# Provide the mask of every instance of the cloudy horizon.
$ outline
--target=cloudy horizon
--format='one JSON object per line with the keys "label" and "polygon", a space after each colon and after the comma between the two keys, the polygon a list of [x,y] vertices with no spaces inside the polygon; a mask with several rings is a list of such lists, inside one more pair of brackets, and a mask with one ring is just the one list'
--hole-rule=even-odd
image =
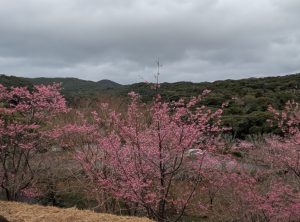
{"label": "cloudy horizon", "polygon": [[153,81],[156,70],[156,59],[159,58],[162,64],[160,82],[190,81],[197,82],[292,74],[300,71],[300,29],[299,25],[300,15],[300,1],[294,0],[247,0],[243,1],[233,0],[125,0],[22,0],[18,1],[0,0],[0,73],[26,77],[74,77],[82,79],[97,81],[107,79],[123,84],[145,81]]}

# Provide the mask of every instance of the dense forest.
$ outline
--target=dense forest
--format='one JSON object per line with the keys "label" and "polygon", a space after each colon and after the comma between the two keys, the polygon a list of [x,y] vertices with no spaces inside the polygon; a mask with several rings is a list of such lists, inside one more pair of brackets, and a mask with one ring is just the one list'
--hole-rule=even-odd
{"label": "dense forest", "polygon": [[[260,78],[253,78],[237,80],[225,80],[221,81],[196,83],[189,82],[161,83],[159,91],[164,100],[171,101],[181,98],[190,98],[197,95],[206,89],[211,90],[210,95],[201,102],[211,108],[219,108],[224,102],[228,102],[228,106],[224,110],[224,114],[222,120],[224,125],[233,128],[231,132],[233,137],[242,138],[252,134],[265,134],[277,131],[266,124],[266,120],[272,118],[272,114],[268,112],[268,106],[271,105],[276,109],[283,110],[285,103],[289,100],[294,100],[299,103],[299,93],[298,84],[300,87],[300,74],[293,74],[284,76]],[[75,106],[77,107],[91,105],[105,97],[116,97],[127,98],[127,94],[132,90],[140,94],[143,101],[148,103],[152,99],[156,92],[146,83],[137,83],[130,85],[122,85],[109,80],[102,80],[98,82],[89,81],[72,78],[25,78],[12,76],[0,75],[0,83],[6,86],[25,86],[37,84],[49,84],[55,82],[62,82],[62,91],[66,98],[70,106]]]}

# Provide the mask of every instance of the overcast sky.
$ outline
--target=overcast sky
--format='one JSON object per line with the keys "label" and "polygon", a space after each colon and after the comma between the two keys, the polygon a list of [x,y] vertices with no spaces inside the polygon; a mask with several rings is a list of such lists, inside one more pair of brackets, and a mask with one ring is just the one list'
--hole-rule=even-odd
{"label": "overcast sky", "polygon": [[0,73],[12,75],[31,77],[74,77],[92,80],[110,79],[123,84],[144,81],[153,81],[156,70],[154,61],[159,57],[162,64],[160,82],[191,81],[198,82],[232,78],[233,79],[294,73],[300,71],[300,0],[294,0],[0,0]]}

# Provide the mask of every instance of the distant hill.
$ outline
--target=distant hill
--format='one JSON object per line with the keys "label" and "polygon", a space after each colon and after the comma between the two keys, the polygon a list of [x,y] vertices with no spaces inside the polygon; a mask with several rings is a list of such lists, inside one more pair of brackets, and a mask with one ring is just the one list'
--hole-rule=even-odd
{"label": "distant hill", "polygon": [[[226,100],[230,99],[234,96],[239,96],[252,95],[257,98],[260,97],[273,97],[274,93],[282,95],[288,93],[294,98],[297,93],[300,89],[300,74],[291,74],[293,75],[279,76],[275,77],[253,78],[234,80],[229,79],[227,80],[220,80],[212,82],[203,82],[199,83],[187,82],[162,83],[159,91],[161,95],[171,100],[181,97],[188,98],[197,95],[205,89],[211,90],[213,95],[220,97]],[[146,84],[144,83],[136,83],[128,86],[128,90],[132,90],[140,93],[145,96],[156,93]]]}
{"label": "distant hill", "polygon": [[118,83],[114,82],[110,80],[108,80],[104,79],[106,80],[101,80],[97,82],[97,85],[102,87],[103,88],[108,89],[106,88],[111,88],[111,89],[115,88],[119,88],[123,86],[122,85]]}
{"label": "distant hill", "polygon": [[[112,81],[108,80],[102,80],[97,82],[85,80],[83,80],[75,78],[43,78],[45,77],[37,78],[22,78],[11,76],[10,75],[11,80],[14,81],[18,78],[20,82],[24,81],[25,84],[29,82],[32,84],[50,84],[55,82],[58,83],[62,83],[62,86],[65,91],[86,91],[104,89],[110,89],[117,88],[121,87],[121,85]],[[3,76],[0,77],[0,82],[2,81],[1,80]],[[5,78],[7,79],[10,77]]]}
{"label": "distant hill", "polygon": [[55,83],[62,83],[62,92],[70,103],[73,103],[75,98],[79,96],[82,97],[88,97],[90,98],[98,96],[99,94],[108,93],[113,94],[117,91],[123,87],[122,85],[117,83],[110,80],[102,80],[97,82],[85,80],[74,78],[43,78],[45,77],[37,78],[28,78],[3,75],[3,73],[0,77],[0,83],[7,87],[28,86],[32,86],[36,84],[46,84],[44,85]]}
{"label": "distant hill", "polygon": [[[294,100],[300,103],[300,74],[294,74],[285,76],[258,78],[253,78],[237,80],[223,80],[212,82],[195,83],[191,82],[162,83],[158,91],[164,100],[177,100],[180,98],[190,98],[199,94],[206,88],[212,91],[209,96],[204,99],[201,103],[213,109],[221,107],[222,103],[228,101],[229,105],[224,109],[223,124],[232,128],[233,136],[240,137],[245,137],[250,134],[261,134],[277,131],[266,124],[266,120],[272,118],[272,114],[268,113],[268,106],[271,105],[280,110],[284,107],[285,103],[289,100]],[[127,101],[122,98],[127,98],[128,92],[134,91],[140,94],[143,101],[147,102],[151,101],[156,92],[147,83],[137,83],[129,85],[123,85],[107,80],[102,80],[98,82],[89,81],[72,78],[23,78],[11,76],[0,75],[0,83],[7,86],[16,86],[32,84],[48,84],[54,82],[62,82],[63,92],[67,99],[70,105],[80,106],[82,104],[87,107],[96,103],[94,102],[106,96],[112,100],[115,97],[121,97],[123,101]]]}
{"label": "distant hill", "polygon": [[34,78],[30,79],[29,78],[25,79],[27,80],[34,84],[50,84],[54,82],[58,83],[62,83],[62,87],[67,91],[81,91],[105,89],[111,89],[121,87],[121,85],[112,81],[108,80],[102,80],[98,82],[83,80],[75,78]]}
{"label": "distant hill", "polygon": [[7,87],[11,87],[26,86],[33,84],[25,78],[13,76],[9,76],[2,74],[0,74],[0,84],[1,84]]}

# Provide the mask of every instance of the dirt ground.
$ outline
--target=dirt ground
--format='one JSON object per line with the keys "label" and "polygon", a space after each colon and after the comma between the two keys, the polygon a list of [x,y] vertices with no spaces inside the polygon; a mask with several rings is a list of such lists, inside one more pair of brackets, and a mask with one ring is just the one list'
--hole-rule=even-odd
{"label": "dirt ground", "polygon": [[75,208],[69,208],[65,209],[53,207],[48,207],[37,205],[32,205],[21,203],[14,202],[0,201],[0,215],[4,216],[9,222],[126,222],[130,221],[135,222],[151,222],[151,220],[144,218],[133,217],[123,216],[118,216],[107,214],[102,214],[87,210],[79,210]]}

